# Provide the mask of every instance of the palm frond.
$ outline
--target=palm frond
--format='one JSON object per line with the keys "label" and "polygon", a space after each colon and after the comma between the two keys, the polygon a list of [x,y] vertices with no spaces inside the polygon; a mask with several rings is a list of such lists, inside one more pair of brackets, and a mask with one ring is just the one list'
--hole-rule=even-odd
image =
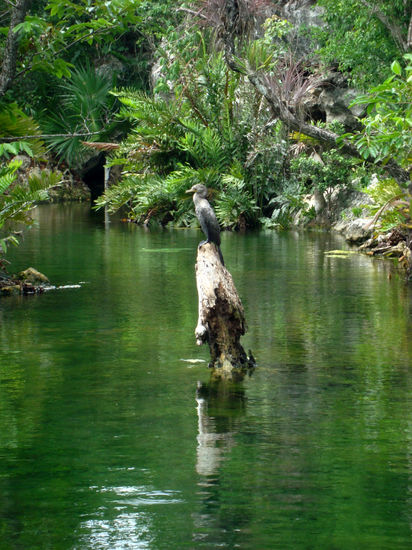
{"label": "palm frond", "polygon": [[47,134],[56,134],[46,140],[49,148],[61,159],[65,161],[70,165],[76,167],[82,163],[89,153],[83,143],[84,139],[88,137],[87,143],[107,139],[114,130],[113,120],[117,109],[115,96],[109,93],[113,84],[110,79],[97,73],[93,68],[85,67],[74,70],[71,77],[61,87],[61,95],[57,97],[55,111],[48,114],[44,121],[43,126]]}

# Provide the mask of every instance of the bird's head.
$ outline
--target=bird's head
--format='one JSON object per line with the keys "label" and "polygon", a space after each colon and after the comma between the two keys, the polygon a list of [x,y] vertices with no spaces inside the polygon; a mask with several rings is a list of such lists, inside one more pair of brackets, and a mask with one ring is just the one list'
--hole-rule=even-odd
{"label": "bird's head", "polygon": [[195,193],[199,196],[206,199],[208,191],[206,187],[202,184],[195,184],[195,185],[190,188],[190,189],[185,192],[188,193]]}

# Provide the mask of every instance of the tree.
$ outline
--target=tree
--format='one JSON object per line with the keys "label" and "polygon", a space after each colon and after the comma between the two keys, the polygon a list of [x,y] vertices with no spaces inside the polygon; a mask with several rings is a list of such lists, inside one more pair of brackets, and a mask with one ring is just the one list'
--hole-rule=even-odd
{"label": "tree", "polygon": [[412,9],[409,0],[355,0],[318,0],[317,5],[322,7],[325,27],[311,30],[320,45],[319,53],[325,64],[337,63],[340,70],[347,74],[354,85],[364,89],[376,84],[384,79],[388,66],[396,57],[399,61],[404,54],[412,49]]}
{"label": "tree", "polygon": [[404,70],[399,62],[395,60],[391,65],[392,75],[381,84],[370,89],[368,93],[360,96],[353,103],[367,105],[367,115],[362,119],[363,131],[354,135],[347,136],[357,148],[361,155],[365,158],[371,157],[384,163],[389,162],[393,159],[401,166],[406,168],[411,164],[412,158],[412,54],[406,54],[404,57],[407,64]]}
{"label": "tree", "polygon": [[28,8],[32,0],[16,0],[16,2],[13,6],[11,14],[10,23],[6,41],[3,53],[3,61],[0,76],[0,98],[2,97],[11,85],[14,79],[17,65],[18,45],[19,39],[16,30],[18,27],[24,20]]}
{"label": "tree", "polygon": [[[286,68],[278,63],[272,68],[271,73],[264,73],[265,63],[257,68],[252,66],[249,61],[241,56],[239,45],[242,39],[247,39],[247,32],[251,22],[262,5],[261,0],[206,0],[202,3],[203,7],[200,12],[203,17],[203,22],[206,21],[213,25],[222,41],[227,65],[234,71],[245,75],[258,92],[265,98],[271,110],[273,117],[281,121],[287,128],[315,139],[329,147],[339,147],[343,153],[356,157],[360,157],[359,150],[351,143],[328,129],[317,126],[306,121],[301,118],[294,102],[279,95],[279,84],[287,74]],[[398,181],[405,181],[409,179],[408,173],[391,159],[385,166]]]}
{"label": "tree", "polygon": [[14,4],[10,2],[8,31],[3,50],[3,61],[0,72],[0,99],[12,88],[16,80],[34,71],[41,71],[58,77],[69,76],[73,66],[70,57],[76,47],[76,56],[79,56],[80,46],[89,47],[96,46],[107,40],[109,42],[127,32],[141,21],[141,17],[137,12],[138,0],[79,0],[75,2],[61,2],[57,0],[51,0],[47,3],[42,1],[34,6],[31,0],[17,0]]}

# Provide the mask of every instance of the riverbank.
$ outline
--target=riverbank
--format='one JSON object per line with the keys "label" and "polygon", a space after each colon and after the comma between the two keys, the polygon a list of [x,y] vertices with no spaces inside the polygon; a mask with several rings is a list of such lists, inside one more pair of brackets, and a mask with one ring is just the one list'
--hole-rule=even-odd
{"label": "riverbank", "polygon": [[412,256],[410,232],[408,227],[398,226],[383,232],[371,211],[378,209],[369,194],[348,188],[340,188],[329,193],[326,199],[318,192],[305,197],[306,208],[316,210],[316,215],[309,221],[305,220],[301,210],[295,217],[294,222],[296,226],[318,227],[342,234],[348,243],[357,247],[359,252],[370,256],[392,260],[399,269],[404,272],[409,280],[412,276]]}
{"label": "riverbank", "polygon": [[20,154],[15,156],[12,161],[20,163],[20,167],[16,170],[16,183],[24,186],[34,174],[44,179],[51,173],[58,175],[58,184],[52,187],[48,190],[49,202],[74,201],[86,201],[90,200],[91,196],[90,190],[80,176],[63,164],[59,164],[46,156],[43,161],[39,162],[24,154]]}
{"label": "riverbank", "polygon": [[[307,195],[304,199],[305,207],[295,215],[292,226],[301,229],[317,229],[341,234],[349,244],[354,245],[359,252],[368,256],[390,260],[410,281],[412,274],[412,253],[408,241],[408,231],[396,229],[383,233],[376,231],[373,224],[374,220],[368,208],[373,205],[369,195],[360,191],[342,187],[328,194],[321,201],[318,194]],[[50,284],[46,276],[29,267],[16,275],[0,272],[0,295],[4,296],[17,295],[26,295],[42,293]],[[50,203],[63,202],[82,202],[89,198],[85,189],[86,185],[67,170],[65,174],[63,183],[52,190]],[[317,210],[316,215],[309,220],[305,215],[310,209]]]}

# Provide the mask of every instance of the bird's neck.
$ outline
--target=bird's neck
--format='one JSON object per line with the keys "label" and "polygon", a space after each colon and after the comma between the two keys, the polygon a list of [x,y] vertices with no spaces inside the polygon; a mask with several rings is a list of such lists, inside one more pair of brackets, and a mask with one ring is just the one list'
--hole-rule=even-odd
{"label": "bird's neck", "polygon": [[193,199],[195,206],[198,205],[199,205],[203,202],[206,202],[207,204],[207,199],[197,194],[194,194]]}

